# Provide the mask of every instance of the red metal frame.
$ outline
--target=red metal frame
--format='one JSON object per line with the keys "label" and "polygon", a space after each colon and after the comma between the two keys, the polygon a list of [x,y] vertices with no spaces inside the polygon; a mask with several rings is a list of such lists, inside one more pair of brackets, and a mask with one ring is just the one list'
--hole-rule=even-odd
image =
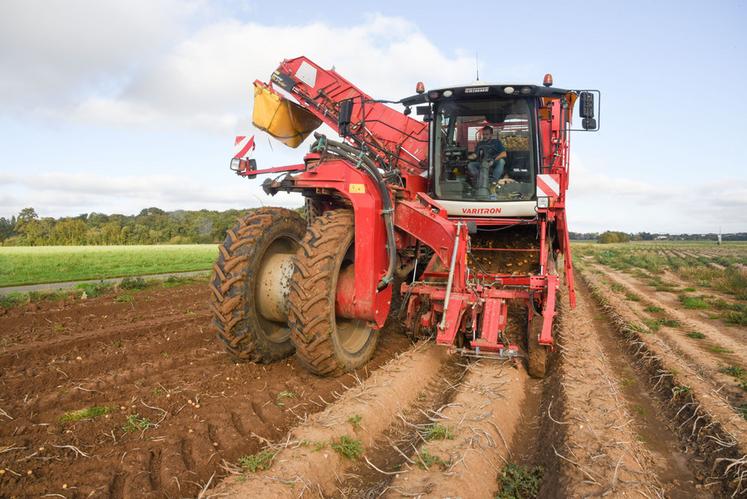
{"label": "red metal frame", "polygon": [[[418,243],[433,249],[433,256],[417,284],[402,284],[402,292],[408,296],[406,323],[413,328],[425,328],[435,331],[437,344],[451,346],[457,344],[459,332],[474,336],[468,343],[471,348],[492,352],[508,347],[501,338],[507,323],[507,300],[519,300],[526,303],[530,320],[536,307],[541,310],[543,324],[538,343],[553,346],[552,331],[559,277],[550,271],[555,267],[551,260],[556,252],[564,254],[564,267],[571,305],[575,305],[573,272],[565,207],[565,197],[568,184],[568,123],[574,97],[569,94],[570,104],[560,96],[539,98],[538,118],[542,173],[555,175],[560,188],[559,195],[548,199],[548,208],[538,208],[536,218],[449,217],[445,209],[426,194],[427,181],[422,174],[427,167],[428,126],[372,99],[333,70],[325,70],[306,58],[300,57],[282,62],[267,88],[281,87],[304,107],[336,130],[341,101],[354,99],[349,141],[354,145],[365,145],[371,155],[399,169],[404,186],[388,186],[394,202],[394,222],[397,248],[404,263]],[[355,221],[355,249],[354,272],[343,272],[338,283],[337,312],[342,316],[367,320],[377,328],[382,327],[390,309],[392,285],[377,291],[377,284],[387,271],[387,234],[381,214],[383,205],[376,184],[368,174],[342,159],[311,153],[306,156],[303,164],[265,169],[245,169],[237,173],[246,176],[282,172],[292,172],[273,193],[280,189],[302,192],[307,196],[324,196],[353,209]],[[470,269],[468,263],[469,239],[468,226],[504,226],[529,223],[538,226],[539,248],[485,248],[496,251],[523,251],[537,254],[540,271],[537,275],[483,274]],[[452,285],[447,286],[451,267]]]}

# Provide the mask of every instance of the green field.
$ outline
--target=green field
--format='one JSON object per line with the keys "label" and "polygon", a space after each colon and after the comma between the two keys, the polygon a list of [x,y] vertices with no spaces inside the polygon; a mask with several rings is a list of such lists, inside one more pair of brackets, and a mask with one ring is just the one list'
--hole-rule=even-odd
{"label": "green field", "polygon": [[176,272],[206,270],[210,269],[217,255],[217,245],[213,244],[200,245],[113,246],[57,246],[35,247],[0,247],[0,287],[17,285],[72,281]]}

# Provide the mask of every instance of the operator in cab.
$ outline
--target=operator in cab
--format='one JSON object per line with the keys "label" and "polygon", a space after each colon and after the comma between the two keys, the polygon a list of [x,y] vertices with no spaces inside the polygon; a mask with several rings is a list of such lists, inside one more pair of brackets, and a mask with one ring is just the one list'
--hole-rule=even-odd
{"label": "operator in cab", "polygon": [[478,191],[479,196],[483,190],[487,191],[488,183],[497,183],[503,175],[506,162],[507,154],[506,149],[500,139],[493,137],[493,128],[486,124],[481,130],[481,139],[478,143],[473,154],[468,158],[472,160],[468,163],[467,169]]}

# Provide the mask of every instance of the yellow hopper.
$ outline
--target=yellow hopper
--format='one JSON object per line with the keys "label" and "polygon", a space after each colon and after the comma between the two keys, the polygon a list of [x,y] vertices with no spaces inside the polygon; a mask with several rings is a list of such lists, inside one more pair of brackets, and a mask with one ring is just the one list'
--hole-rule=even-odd
{"label": "yellow hopper", "polygon": [[322,122],[307,110],[278,94],[261,82],[257,81],[254,85],[254,106],[252,120],[254,126],[268,133],[290,147],[297,148],[311,132],[320,126]]}

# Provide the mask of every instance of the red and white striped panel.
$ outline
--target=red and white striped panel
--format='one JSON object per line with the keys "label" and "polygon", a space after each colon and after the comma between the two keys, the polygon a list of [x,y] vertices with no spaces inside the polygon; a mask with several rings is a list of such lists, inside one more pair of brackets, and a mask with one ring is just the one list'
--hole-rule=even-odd
{"label": "red and white striped panel", "polygon": [[245,136],[236,136],[235,141],[234,154],[233,158],[240,159],[247,157],[249,154],[249,152],[255,148],[254,136],[249,137]]}
{"label": "red and white striped panel", "polygon": [[548,197],[555,198],[559,197],[559,175],[555,174],[538,174],[536,184],[536,193],[537,197]]}

